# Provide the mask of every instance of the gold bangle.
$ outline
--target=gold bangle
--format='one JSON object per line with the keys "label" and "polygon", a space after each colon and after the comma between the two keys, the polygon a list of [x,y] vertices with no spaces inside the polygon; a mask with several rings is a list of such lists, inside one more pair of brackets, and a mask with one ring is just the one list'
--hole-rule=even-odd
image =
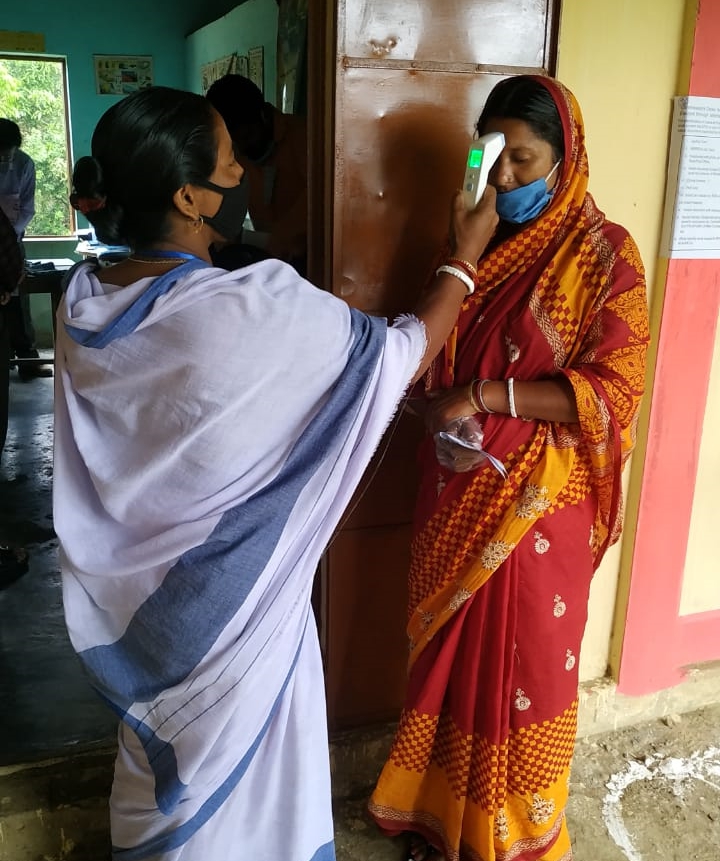
{"label": "gold bangle", "polygon": [[476,379],[470,383],[468,390],[468,399],[471,405],[476,413],[482,412],[483,410],[481,406],[478,402],[475,396],[474,389],[476,384],[480,381]]}
{"label": "gold bangle", "polygon": [[491,381],[488,379],[484,379],[481,381],[479,381],[479,385],[477,393],[477,398],[484,412],[491,414],[495,414],[496,411],[490,409],[484,400],[483,395],[483,391],[484,385]]}

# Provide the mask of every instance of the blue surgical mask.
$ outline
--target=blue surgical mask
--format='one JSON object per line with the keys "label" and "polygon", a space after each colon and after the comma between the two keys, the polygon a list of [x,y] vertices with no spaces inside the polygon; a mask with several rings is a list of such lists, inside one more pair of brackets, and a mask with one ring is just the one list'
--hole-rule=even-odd
{"label": "blue surgical mask", "polygon": [[540,178],[530,183],[507,192],[499,193],[496,199],[496,209],[499,216],[504,221],[516,224],[523,224],[534,219],[547,206],[553,195],[553,191],[548,191],[547,182],[560,164],[558,161],[545,178]]}

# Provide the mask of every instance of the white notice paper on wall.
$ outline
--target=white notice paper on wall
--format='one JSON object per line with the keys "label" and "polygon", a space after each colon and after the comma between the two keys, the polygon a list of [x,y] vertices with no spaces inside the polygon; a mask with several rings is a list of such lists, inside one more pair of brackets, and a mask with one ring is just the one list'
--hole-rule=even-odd
{"label": "white notice paper on wall", "polygon": [[720,98],[686,96],[675,98],[670,146],[664,220],[661,242],[661,255],[673,258],[692,258],[705,259],[720,258]]}

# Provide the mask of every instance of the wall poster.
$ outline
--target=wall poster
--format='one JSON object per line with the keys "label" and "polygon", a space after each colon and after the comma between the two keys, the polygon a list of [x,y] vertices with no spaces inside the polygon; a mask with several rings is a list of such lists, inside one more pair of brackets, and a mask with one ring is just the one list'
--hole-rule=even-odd
{"label": "wall poster", "polygon": [[248,77],[253,81],[260,90],[264,93],[264,48],[260,46],[248,50]]}
{"label": "wall poster", "polygon": [[248,57],[235,54],[234,54],[212,61],[202,65],[200,70],[201,76],[201,93],[206,96],[208,90],[213,83],[222,77],[228,74],[238,74],[248,77]]}
{"label": "wall poster", "polygon": [[278,59],[277,104],[282,113],[307,114],[307,34],[308,0],[281,0],[278,12]]}
{"label": "wall poster", "polygon": [[93,55],[96,86],[96,93],[104,95],[126,95],[153,85],[153,65],[152,56],[148,55],[133,56],[119,55]]}
{"label": "wall poster", "polygon": [[683,96],[675,98],[668,165],[664,223],[661,239],[661,255],[673,258],[720,259],[720,98]]}
{"label": "wall poster", "polygon": [[0,50],[4,51],[15,52],[45,53],[45,45],[45,37],[43,33],[35,33],[23,31],[14,31],[0,30]]}

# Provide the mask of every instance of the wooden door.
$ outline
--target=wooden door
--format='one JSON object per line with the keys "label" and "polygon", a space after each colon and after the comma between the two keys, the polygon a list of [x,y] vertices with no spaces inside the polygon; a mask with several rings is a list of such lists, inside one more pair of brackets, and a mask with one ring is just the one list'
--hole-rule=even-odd
{"label": "wooden door", "polygon": [[[558,0],[339,0],[333,9],[321,0],[310,1],[311,230],[310,235],[311,276],[354,306],[373,314],[392,315],[411,307],[446,232],[451,192],[461,184],[466,150],[485,97],[498,80],[510,74],[553,72]],[[321,633],[324,647],[331,728],[338,729],[391,719],[398,715],[404,689],[406,661],[406,582],[414,496],[416,491],[415,452],[422,430],[410,418],[400,416],[388,434],[339,533],[327,551],[322,570]]]}

